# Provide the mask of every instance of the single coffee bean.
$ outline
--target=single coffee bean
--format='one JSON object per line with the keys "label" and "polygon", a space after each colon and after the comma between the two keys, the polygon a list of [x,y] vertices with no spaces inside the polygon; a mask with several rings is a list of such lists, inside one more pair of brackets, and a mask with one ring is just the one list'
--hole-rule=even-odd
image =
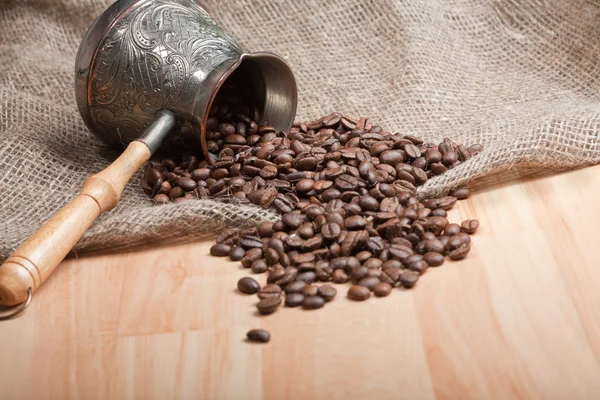
{"label": "single coffee bean", "polygon": [[264,250],[264,257],[268,265],[274,265],[278,263],[279,261],[279,254],[276,250],[272,248],[267,248],[269,249]]}
{"label": "single coffee bean", "polygon": [[282,288],[275,284],[268,284],[262,288],[258,291],[258,295],[259,299],[276,298],[277,298],[281,297],[282,293]]}
{"label": "single coffee bean", "polygon": [[444,262],[444,257],[441,253],[430,252],[423,255],[423,259],[430,267],[434,267],[441,266]]}
{"label": "single coffee bean", "polygon": [[314,283],[317,279],[316,277],[316,273],[313,271],[308,271],[298,274],[298,275],[296,279],[300,281],[303,281],[309,284],[310,284]]}
{"label": "single coffee bean", "polygon": [[427,269],[429,265],[426,261],[422,260],[418,261],[414,261],[409,264],[408,264],[407,268],[410,270],[418,272],[419,274],[423,274]]}
{"label": "single coffee bean", "polygon": [[302,304],[304,300],[305,296],[301,293],[289,293],[291,294],[286,294],[285,299],[285,305],[288,307],[296,307]]}
{"label": "single coffee bean", "polygon": [[391,285],[395,285],[395,284],[399,279],[399,275],[402,271],[402,269],[398,267],[393,267],[389,268],[386,268],[382,270],[382,274],[380,276],[380,280],[384,282],[390,283]]}
{"label": "single coffee bean", "polygon": [[302,293],[302,292],[307,285],[307,283],[301,280],[296,280],[296,281],[289,283],[285,288],[285,292],[287,296],[287,294],[296,293]]}
{"label": "single coffee bean", "polygon": [[444,234],[448,236],[453,236],[461,232],[461,226],[455,223],[449,223],[444,230]]}
{"label": "single coffee bean", "polygon": [[371,292],[367,287],[358,285],[352,285],[354,286],[350,287],[347,293],[347,297],[352,300],[358,301],[362,301],[367,300],[370,296]]}
{"label": "single coffee bean", "polygon": [[425,252],[431,252],[444,253],[445,249],[445,245],[440,241],[436,239],[432,239],[434,240],[426,240],[423,242],[425,246]]}
{"label": "single coffee bean", "polygon": [[341,232],[340,224],[339,226],[336,222],[331,222],[324,225],[321,229],[321,233],[325,239],[329,240],[333,240],[338,238]]}
{"label": "single coffee bean", "polygon": [[247,250],[254,248],[262,248],[263,244],[262,240],[259,237],[246,235],[246,236],[242,237],[239,242],[238,244],[242,247]]}
{"label": "single coffee bean", "polygon": [[400,275],[399,280],[402,285],[406,288],[410,288],[414,286],[417,282],[419,278],[420,274],[418,272],[409,270],[404,270]]}
{"label": "single coffee bean", "polygon": [[232,247],[226,244],[222,243],[221,244],[217,244],[213,245],[210,249],[210,254],[213,256],[220,257],[224,257],[228,255],[232,248]]}
{"label": "single coffee bean", "polygon": [[337,269],[332,271],[332,282],[339,284],[348,282],[350,279],[349,277],[343,269]]}
{"label": "single coffee bean", "polygon": [[296,229],[300,227],[304,220],[302,215],[295,213],[287,213],[282,216],[282,220],[286,226],[287,226],[292,229]]}
{"label": "single coffee bean", "polygon": [[475,233],[479,226],[479,221],[476,219],[469,219],[471,220],[467,220],[463,221],[460,228],[462,232],[469,234],[471,234]]}
{"label": "single coffee bean", "polygon": [[323,307],[325,303],[325,300],[321,297],[317,295],[318,296],[309,296],[305,297],[302,303],[302,305],[303,309],[310,310],[318,309]]}
{"label": "single coffee bean", "polygon": [[241,261],[245,254],[245,250],[241,247],[237,246],[233,247],[232,247],[228,254],[231,261]]}
{"label": "single coffee bean", "polygon": [[459,200],[461,200],[465,199],[469,197],[469,189],[465,188],[460,188],[450,191],[449,195],[455,197]]}
{"label": "single coffee bean", "polygon": [[256,306],[258,311],[261,315],[266,315],[270,314],[274,312],[278,309],[282,302],[281,297],[268,297],[260,300]]}
{"label": "single coffee bean", "polygon": [[258,233],[261,238],[266,237],[270,237],[272,236],[274,232],[273,227],[274,223],[272,222],[263,222],[258,228]]}
{"label": "single coffee bean", "polygon": [[260,289],[260,286],[257,281],[249,277],[243,277],[238,281],[237,286],[238,290],[243,293],[248,294],[253,294],[257,293]]}
{"label": "single coffee bean", "polygon": [[366,222],[362,217],[358,215],[354,215],[354,216],[349,217],[344,221],[344,225],[346,229],[353,230],[361,230],[365,228],[366,226]]}
{"label": "single coffee bean", "polygon": [[261,259],[254,261],[251,266],[251,269],[253,273],[262,273],[266,272],[268,268],[267,263],[264,259]]}
{"label": "single coffee bean", "polygon": [[337,291],[333,286],[329,285],[324,285],[319,287],[318,292],[319,296],[321,297],[327,302],[331,301],[336,296],[337,292]]}
{"label": "single coffee bean", "polygon": [[246,335],[248,340],[254,342],[267,343],[270,339],[270,335],[268,331],[261,329],[256,329],[248,331]]}
{"label": "single coffee bean", "polygon": [[453,250],[448,252],[448,258],[449,258],[454,261],[460,260],[466,257],[469,252],[471,248],[471,244],[465,243],[463,245]]}
{"label": "single coffee bean", "polygon": [[308,239],[313,237],[315,233],[313,228],[313,224],[311,223],[304,223],[297,229],[297,233],[300,237],[304,239]]}
{"label": "single coffee bean", "polygon": [[381,280],[376,277],[371,277],[367,276],[359,281],[358,285],[367,287],[368,289],[372,291],[375,287],[380,281]]}
{"label": "single coffee bean", "polygon": [[383,297],[388,296],[391,292],[392,288],[393,288],[391,284],[386,282],[380,282],[374,287],[373,292],[377,297]]}
{"label": "single coffee bean", "polygon": [[302,293],[305,297],[313,296],[317,296],[318,294],[318,290],[319,288],[315,285],[307,285],[304,289]]}

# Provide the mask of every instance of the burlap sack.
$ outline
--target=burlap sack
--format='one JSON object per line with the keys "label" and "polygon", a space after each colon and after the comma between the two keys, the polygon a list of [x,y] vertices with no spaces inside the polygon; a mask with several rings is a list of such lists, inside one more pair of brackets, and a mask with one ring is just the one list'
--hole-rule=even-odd
{"label": "burlap sack", "polygon": [[[599,126],[600,122],[600,6],[597,0],[385,0],[358,1],[340,0],[205,0],[204,6],[238,42],[248,50],[268,50],[286,57],[294,70],[299,84],[300,96],[297,120],[307,120],[336,110],[356,117],[367,116],[389,130],[410,133],[430,139],[447,137],[470,144],[480,142],[486,149],[475,158],[424,186],[421,193],[427,196],[493,174],[501,179],[512,166],[527,165],[530,171],[552,171],[595,163],[600,160]],[[0,260],[4,258],[78,192],[85,177],[106,167],[117,155],[87,131],[77,111],[73,93],[73,62],[80,40],[91,21],[111,3],[106,0],[2,0],[0,12]],[[129,184],[118,208],[100,219],[77,246],[77,252],[123,249],[150,243],[194,239],[228,225],[253,223],[275,215],[250,206],[239,207],[211,201],[196,201],[155,207],[140,190],[138,176]]]}

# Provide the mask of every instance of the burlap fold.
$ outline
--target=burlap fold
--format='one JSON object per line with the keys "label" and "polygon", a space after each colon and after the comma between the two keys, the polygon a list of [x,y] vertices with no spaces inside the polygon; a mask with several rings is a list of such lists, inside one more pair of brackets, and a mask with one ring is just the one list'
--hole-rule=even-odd
{"label": "burlap fold", "polygon": [[[491,175],[501,180],[514,165],[528,165],[530,171],[554,171],[595,163],[600,160],[599,126],[600,120],[600,4],[595,0],[439,0],[421,1],[379,0],[365,1],[331,0],[228,1],[208,0],[203,5],[245,49],[273,51],[285,57],[295,72],[300,89],[297,120],[316,118],[336,110],[355,117],[367,116],[390,131],[409,133],[429,139],[448,137],[467,144],[481,143],[486,147],[481,154],[444,175],[430,181],[421,189],[421,195],[432,195],[464,183]],[[92,20],[111,3],[103,0],[5,0],[0,3],[0,260],[5,258],[55,212],[77,194],[85,177],[106,167],[118,154],[107,148],[86,129],[75,106],[73,90],[73,64],[80,39]],[[218,231],[225,225],[252,224],[275,215],[251,206],[229,205],[209,200],[154,206],[139,189],[139,175],[128,186],[117,209],[102,217],[75,248],[79,253],[130,248],[146,244],[188,240]]]}

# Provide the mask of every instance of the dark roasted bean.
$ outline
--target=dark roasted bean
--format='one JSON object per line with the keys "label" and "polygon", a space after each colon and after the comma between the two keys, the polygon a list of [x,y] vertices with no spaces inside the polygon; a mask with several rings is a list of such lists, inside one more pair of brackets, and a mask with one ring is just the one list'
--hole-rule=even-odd
{"label": "dark roasted bean", "polygon": [[214,244],[210,249],[210,253],[212,256],[223,257],[227,256],[232,248],[229,245],[222,243],[218,244]]}
{"label": "dark roasted bean", "polygon": [[479,226],[479,221],[476,219],[469,219],[471,220],[467,220],[463,221],[460,228],[462,232],[469,234],[471,234],[475,233]]}
{"label": "dark roasted bean", "polygon": [[270,335],[268,331],[261,329],[253,329],[255,330],[250,330],[246,335],[248,340],[254,342],[267,343],[270,339]]}
{"label": "dark roasted bean", "polygon": [[256,307],[259,313],[263,315],[270,314],[274,312],[278,309],[282,302],[281,297],[268,297],[260,300]]}
{"label": "dark roasted bean", "polygon": [[370,296],[371,292],[367,287],[358,285],[353,285],[355,286],[350,287],[347,293],[347,297],[352,300],[358,301],[362,301],[367,300]]}
{"label": "dark roasted bean", "polygon": [[303,309],[310,310],[318,309],[323,307],[325,303],[325,300],[321,297],[317,295],[318,296],[306,296],[303,301],[302,304]]}

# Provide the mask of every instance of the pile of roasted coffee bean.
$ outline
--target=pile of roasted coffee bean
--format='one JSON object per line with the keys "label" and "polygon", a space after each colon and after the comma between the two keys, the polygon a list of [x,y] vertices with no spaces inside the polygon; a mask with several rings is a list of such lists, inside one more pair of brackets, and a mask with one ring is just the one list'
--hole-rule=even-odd
{"label": "pile of roasted coffee bean", "polygon": [[[207,123],[208,137],[212,139],[211,152],[218,153],[218,159],[211,165],[192,156],[177,163],[169,159],[147,165],[142,182],[143,190],[158,203],[213,197],[234,202],[247,202],[277,211],[282,218],[247,229],[227,229],[220,234],[210,252],[212,256],[228,257],[257,274],[267,273],[266,285],[262,286],[252,277],[241,278],[237,286],[240,293],[258,295],[257,309],[260,314],[271,314],[282,305],[312,310],[322,307],[336,296],[337,289],[329,283],[342,284],[351,283],[347,291],[347,298],[360,302],[374,296],[386,296],[397,286],[412,288],[428,268],[441,266],[447,257],[452,260],[462,260],[471,250],[471,235],[479,226],[478,220],[465,220],[461,225],[447,221],[447,210],[469,195],[466,188],[457,189],[444,197],[420,200],[416,196],[416,189],[431,177],[441,174],[481,152],[481,145],[462,146],[447,139],[438,144],[426,143],[417,137],[388,132],[364,118],[357,120],[334,113],[312,122],[295,124],[289,132],[278,132],[266,122],[258,122],[256,111],[223,101],[215,106]],[[247,338],[262,341],[269,340],[253,331]]]}

